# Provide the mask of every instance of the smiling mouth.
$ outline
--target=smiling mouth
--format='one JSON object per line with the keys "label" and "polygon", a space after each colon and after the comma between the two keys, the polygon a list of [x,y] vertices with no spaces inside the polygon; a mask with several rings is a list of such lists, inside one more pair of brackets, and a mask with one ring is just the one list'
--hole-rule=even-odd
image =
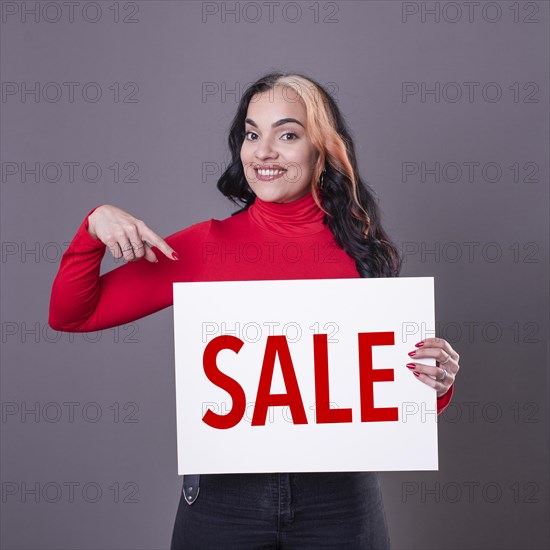
{"label": "smiling mouth", "polygon": [[254,168],[255,172],[257,176],[260,181],[272,181],[281,177],[287,171],[283,169],[266,169]]}

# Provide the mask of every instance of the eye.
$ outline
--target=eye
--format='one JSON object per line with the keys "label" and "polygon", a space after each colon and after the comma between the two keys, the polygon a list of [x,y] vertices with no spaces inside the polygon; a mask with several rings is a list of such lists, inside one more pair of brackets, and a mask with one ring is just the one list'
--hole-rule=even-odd
{"label": "eye", "polygon": [[286,132],[286,133],[282,135],[285,136],[289,135],[294,137],[294,139],[286,140],[284,141],[291,141],[298,138],[297,134],[296,134],[293,132]]}
{"label": "eye", "polygon": [[256,136],[255,132],[251,131],[246,131],[245,134],[245,139],[248,139],[248,135],[251,134],[255,135]]}

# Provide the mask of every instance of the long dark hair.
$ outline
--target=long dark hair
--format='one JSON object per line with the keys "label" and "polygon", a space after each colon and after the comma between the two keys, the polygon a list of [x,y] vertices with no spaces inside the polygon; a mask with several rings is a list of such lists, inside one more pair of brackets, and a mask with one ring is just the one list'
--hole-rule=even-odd
{"label": "long dark hair", "polygon": [[307,133],[319,153],[318,163],[314,171],[311,190],[316,203],[325,213],[324,222],[332,232],[338,245],[355,260],[360,277],[398,277],[402,261],[398,251],[381,225],[379,207],[374,192],[360,177],[356,159],[354,143],[340,110],[328,92],[316,81],[298,73],[286,73],[275,71],[261,77],[244,91],[231,125],[228,139],[231,161],[217,183],[217,188],[234,203],[242,207],[234,215],[245,210],[254,203],[256,197],[247,182],[240,157],[240,152],[245,136],[245,120],[249,104],[255,95],[272,89],[276,85],[287,86],[298,92],[306,107],[307,119]]}

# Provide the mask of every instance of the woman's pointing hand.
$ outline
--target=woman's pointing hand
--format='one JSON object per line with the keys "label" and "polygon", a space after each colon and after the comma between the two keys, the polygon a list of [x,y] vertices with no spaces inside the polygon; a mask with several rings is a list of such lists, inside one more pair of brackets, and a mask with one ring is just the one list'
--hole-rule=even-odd
{"label": "woman's pointing hand", "polygon": [[159,262],[151,247],[155,246],[170,259],[174,260],[178,259],[176,252],[158,234],[153,231],[141,220],[136,218],[127,212],[115,206],[106,204],[98,207],[88,216],[88,232],[92,238],[100,240],[107,246],[115,259],[123,258],[129,262],[137,261],[144,258],[150,262]]}

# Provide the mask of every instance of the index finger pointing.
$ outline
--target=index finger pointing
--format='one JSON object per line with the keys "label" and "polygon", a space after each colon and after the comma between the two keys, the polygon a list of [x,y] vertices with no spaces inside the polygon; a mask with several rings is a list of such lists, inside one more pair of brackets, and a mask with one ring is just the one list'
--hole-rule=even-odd
{"label": "index finger pointing", "polygon": [[178,256],[175,250],[166,243],[166,241],[153,231],[148,228],[142,232],[143,237],[153,246],[157,247],[165,256],[172,260],[179,260]]}

